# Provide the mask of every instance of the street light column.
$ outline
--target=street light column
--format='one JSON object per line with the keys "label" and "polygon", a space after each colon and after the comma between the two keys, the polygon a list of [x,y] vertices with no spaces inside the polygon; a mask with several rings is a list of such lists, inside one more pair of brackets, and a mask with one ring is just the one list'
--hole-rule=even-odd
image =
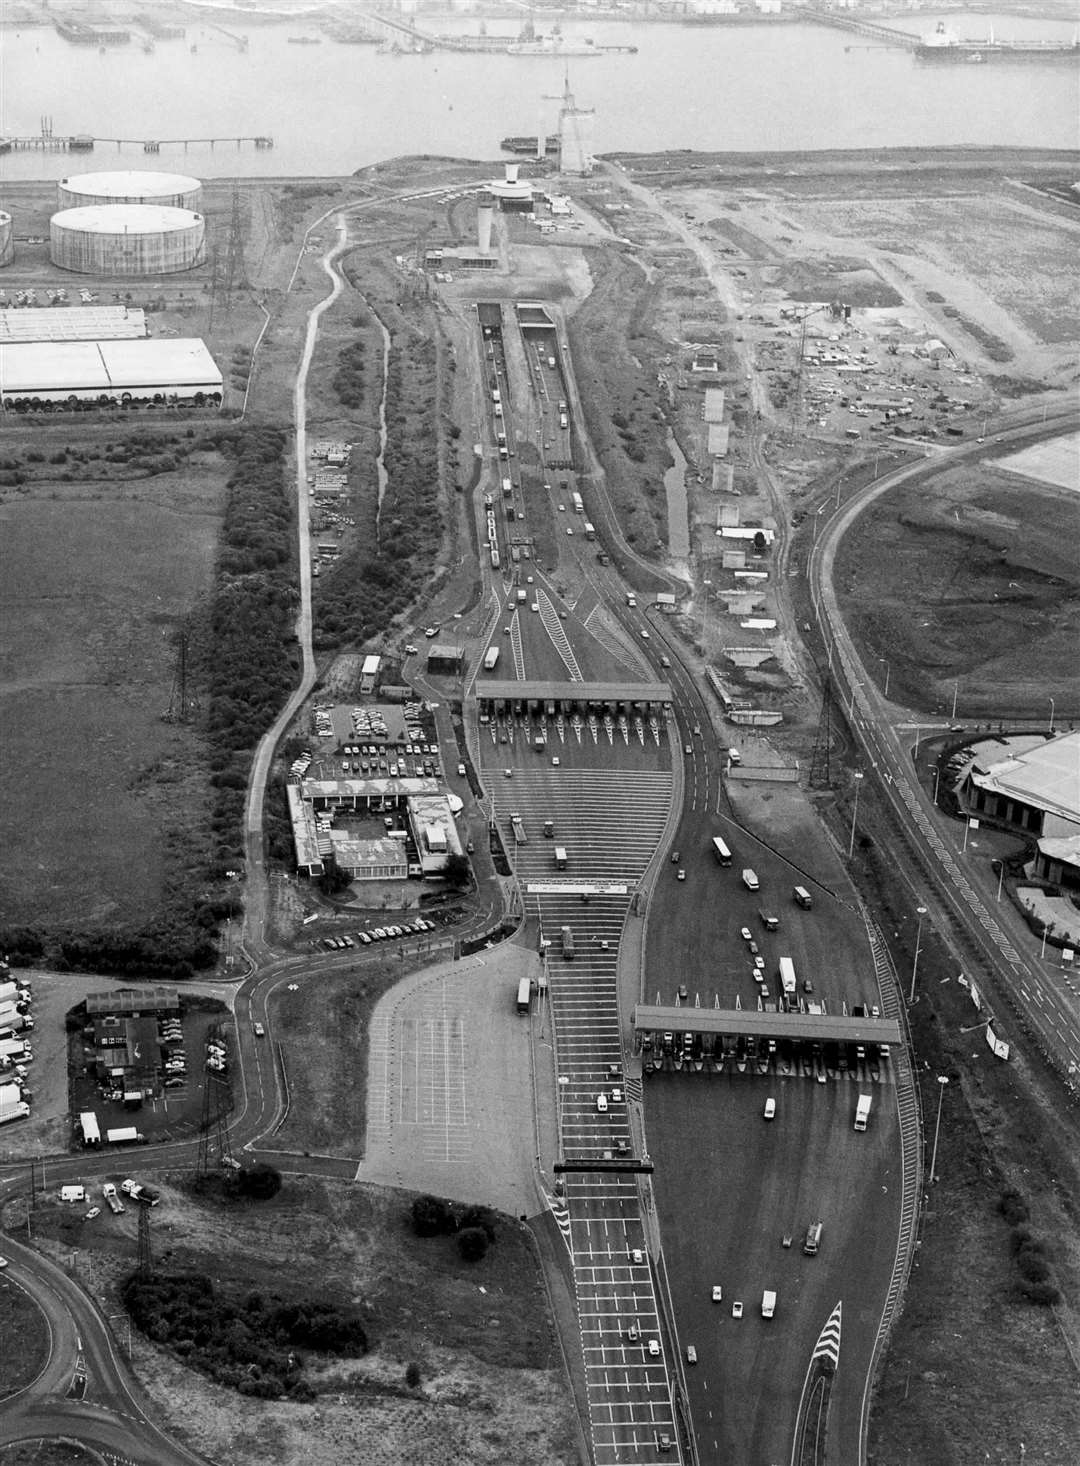
{"label": "street light column", "polygon": [[933,1183],[935,1179],[936,1162],[944,1091],[949,1082],[948,1076],[937,1076],[937,1081],[939,1085],[939,1100],[936,1117],[934,1138],[929,1176],[929,1182]]}
{"label": "street light column", "polygon": [[848,860],[852,858],[853,852],[857,814],[859,789],[863,776],[861,772],[854,773],[855,785],[855,792],[851,826],[848,851]]}
{"label": "street light column", "polygon": [[913,1004],[915,999],[915,990],[918,965],[921,947],[921,934],[923,919],[927,913],[927,908],[921,906],[917,908],[918,922],[917,933],[909,997],[909,1006]]}

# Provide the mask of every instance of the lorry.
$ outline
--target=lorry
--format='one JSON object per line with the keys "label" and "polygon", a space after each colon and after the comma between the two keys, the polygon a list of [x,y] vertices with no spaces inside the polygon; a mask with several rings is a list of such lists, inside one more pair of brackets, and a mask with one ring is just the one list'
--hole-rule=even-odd
{"label": "lorry", "polygon": [[125,1209],[118,1196],[116,1186],[110,1182],[105,1182],[102,1188],[102,1193],[106,1203],[114,1214],[122,1214]]}
{"label": "lorry", "polygon": [[792,959],[788,957],[780,957],[778,965],[778,976],[782,992],[785,999],[790,1005],[794,1004],[796,998],[797,982],[796,973]]}
{"label": "lorry", "polygon": [[26,1053],[26,1046],[22,1039],[14,1038],[0,1039],[0,1065],[6,1067],[8,1063],[18,1062],[24,1058]]}
{"label": "lorry", "polygon": [[531,985],[529,977],[522,977],[519,981],[517,992],[517,1013],[526,1014],[530,1011],[531,1001]]}
{"label": "lorry", "polygon": [[0,1005],[4,1005],[16,1002],[19,991],[18,984],[13,981],[0,982]]}
{"label": "lorry", "polygon": [[561,927],[561,938],[562,954],[565,960],[573,960],[574,956],[574,939],[572,929],[569,925]]}
{"label": "lorry", "polygon": [[17,1012],[13,1013],[0,1013],[0,1034],[11,1035],[20,1031],[31,1031],[34,1027],[34,1021],[31,1017]]}
{"label": "lorry", "polygon": [[500,649],[496,646],[491,646],[486,650],[483,660],[483,664],[484,670],[490,672],[494,670],[498,663],[500,655]]}
{"label": "lorry", "polygon": [[755,872],[752,868],[743,868],[741,877],[744,885],[749,891],[758,891],[760,887],[759,880]]}
{"label": "lorry", "polygon": [[517,813],[512,813],[510,817],[512,831],[516,844],[520,845],[524,845],[528,840],[521,815]]}
{"label": "lorry", "polygon": [[29,1117],[30,1107],[26,1101],[20,1100],[13,1103],[0,1106],[0,1125],[20,1119]]}
{"label": "lorry", "polygon": [[110,1144],[138,1144],[145,1143],[145,1136],[134,1127],[120,1127],[106,1129],[106,1141]]}
{"label": "lorry", "polygon": [[141,1184],[129,1178],[124,1180],[121,1184],[121,1191],[133,1199],[154,1207],[159,1201],[159,1193],[152,1188]]}
{"label": "lorry", "polygon": [[854,1122],[854,1130],[858,1132],[866,1131],[872,1103],[872,1095],[859,1095],[857,1103],[857,1107]]}
{"label": "lorry", "polygon": [[763,1293],[761,1307],[761,1313],[763,1318],[773,1318],[775,1311],[777,1296],[776,1292],[772,1290],[764,1290]]}
{"label": "lorry", "polygon": [[587,520],[584,526],[584,532],[585,536],[588,541],[594,541],[596,537],[596,533],[595,526]]}
{"label": "lorry", "polygon": [[812,898],[808,890],[802,886],[795,886],[793,889],[793,900],[801,907],[808,910],[812,908]]}
{"label": "lorry", "polygon": [[571,500],[574,514],[580,515],[584,515],[584,508],[582,496],[579,491],[574,491],[571,496]]}

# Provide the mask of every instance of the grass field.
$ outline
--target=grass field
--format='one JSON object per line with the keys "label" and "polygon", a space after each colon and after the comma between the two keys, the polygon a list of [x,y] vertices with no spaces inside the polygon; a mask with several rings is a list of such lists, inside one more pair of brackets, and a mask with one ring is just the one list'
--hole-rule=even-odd
{"label": "grass field", "polygon": [[[355,1361],[311,1356],[303,1367],[319,1398],[311,1405],[252,1399],[209,1382],[133,1331],[135,1370],[162,1414],[164,1425],[214,1459],[244,1466],[356,1466],[506,1466],[551,1466],[575,1461],[575,1425],[557,1343],[532,1243],[515,1221],[499,1217],[494,1244],[476,1265],[461,1261],[452,1237],[418,1238],[409,1223],[410,1193],[291,1179],[269,1203],[228,1205],[191,1197],[183,1177],[161,1184],[162,1202],[153,1214],[155,1256],[168,1271],[193,1269],[212,1278],[223,1296],[242,1298],[253,1291],[285,1298],[327,1297],[361,1308],[371,1352]],[[135,1263],[134,1230],[127,1215],[93,1228],[94,1288],[107,1314],[118,1311],[116,1288]],[[63,1214],[58,1206],[37,1212],[35,1229],[44,1247],[63,1236]],[[420,1385],[408,1388],[404,1375],[410,1361],[420,1366]],[[91,1244],[86,1223],[81,1247],[84,1257]]]}
{"label": "grass field", "polygon": [[[20,1288],[0,1273],[0,1360],[4,1361],[0,1381],[0,1400],[23,1388],[35,1379],[48,1360],[50,1343],[47,1323],[36,1303]],[[0,1461],[5,1459],[0,1452]]]}
{"label": "grass field", "polygon": [[6,632],[0,662],[0,789],[8,835],[0,852],[0,903],[9,921],[78,924],[142,917],[159,902],[167,875],[164,826],[185,818],[185,805],[200,798],[201,779],[193,770],[199,747],[187,729],[161,721],[169,705],[176,659],[174,637],[178,624],[210,585],[221,504],[221,473],[204,464],[149,478],[71,484],[45,478],[5,492],[0,507],[0,612]]}
{"label": "grass field", "polygon": [[1078,500],[1070,491],[1024,483],[987,465],[942,473],[932,484],[903,488],[876,501],[844,538],[837,557],[838,589],[847,625],[862,644],[870,673],[883,683],[888,664],[890,698],[916,708],[948,713],[957,686],[957,714],[966,718],[1029,717],[1046,709],[1053,695],[1061,717],[1080,711],[1080,678],[1075,651],[1080,630],[1080,570],[1075,553]]}

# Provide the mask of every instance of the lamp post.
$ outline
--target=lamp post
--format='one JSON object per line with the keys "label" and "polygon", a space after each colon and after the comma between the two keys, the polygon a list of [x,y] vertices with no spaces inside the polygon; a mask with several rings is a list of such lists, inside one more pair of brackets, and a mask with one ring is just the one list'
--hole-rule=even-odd
{"label": "lamp post", "polygon": [[859,771],[854,774],[855,784],[855,792],[848,852],[848,860],[852,858],[853,852],[857,813],[859,789],[863,776]]}
{"label": "lamp post", "polygon": [[1050,705],[1050,717],[1049,732],[1052,736],[1054,732],[1055,712],[1055,701],[1052,695],[1049,699]]}
{"label": "lamp post", "polygon": [[702,627],[702,637],[703,643],[706,633],[708,601],[709,588],[712,584],[711,580],[707,579],[703,581],[703,604]]}
{"label": "lamp post", "polygon": [[934,774],[934,784],[933,803],[936,808],[938,805],[938,796],[940,772],[940,765],[935,763]]}
{"label": "lamp post", "polygon": [[885,678],[883,690],[883,697],[888,698],[889,683],[891,668],[891,664],[888,659],[879,657],[879,662],[883,662],[886,668]]}
{"label": "lamp post", "polygon": [[956,717],[958,694],[958,680],[954,682],[954,692],[953,696],[951,717],[950,721],[955,723]]}
{"label": "lamp post", "polygon": [[915,999],[915,988],[921,945],[921,934],[923,919],[927,913],[927,908],[920,906],[916,908],[919,921],[918,922],[916,944],[913,963],[909,1000],[909,1006],[913,1004]]}
{"label": "lamp post", "polygon": [[937,1109],[933,1147],[929,1177],[929,1181],[933,1183],[935,1179],[936,1160],[944,1092],[949,1082],[948,1076],[940,1076],[936,1077],[939,1085],[939,1101]]}

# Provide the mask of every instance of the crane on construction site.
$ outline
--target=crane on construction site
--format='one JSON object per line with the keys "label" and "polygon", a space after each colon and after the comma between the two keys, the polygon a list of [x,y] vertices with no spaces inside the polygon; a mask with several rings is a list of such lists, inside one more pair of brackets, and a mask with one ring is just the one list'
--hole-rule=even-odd
{"label": "crane on construction site", "polygon": [[561,102],[558,133],[559,143],[559,154],[558,165],[561,171],[564,167],[563,143],[568,123],[576,155],[582,160],[582,172],[590,172],[592,159],[583,139],[580,120],[584,112],[577,107],[574,96],[570,88],[568,64],[564,76],[564,91],[561,95],[545,94],[542,100],[553,100]]}
{"label": "crane on construction site", "polygon": [[807,329],[807,322],[815,316],[829,311],[835,319],[845,320],[850,317],[850,306],[840,301],[833,301],[825,304],[814,306],[794,318],[799,324],[799,341],[795,382],[792,395],[791,418],[791,431],[794,432],[801,417],[801,405]]}

